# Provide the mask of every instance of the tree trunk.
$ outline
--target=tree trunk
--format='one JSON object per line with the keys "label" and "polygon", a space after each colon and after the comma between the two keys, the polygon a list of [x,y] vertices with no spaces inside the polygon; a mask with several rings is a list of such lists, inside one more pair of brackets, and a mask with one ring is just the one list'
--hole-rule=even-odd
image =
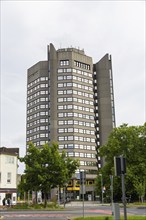
{"label": "tree trunk", "polygon": [[44,192],[44,208],[48,207],[47,206],[47,194],[48,193]]}

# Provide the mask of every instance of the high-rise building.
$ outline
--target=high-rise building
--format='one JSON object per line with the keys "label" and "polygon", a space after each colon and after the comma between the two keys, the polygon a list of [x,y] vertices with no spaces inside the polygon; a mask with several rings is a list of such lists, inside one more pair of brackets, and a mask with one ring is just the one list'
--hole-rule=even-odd
{"label": "high-rise building", "polygon": [[98,151],[100,146],[106,143],[108,136],[115,125],[114,101],[113,86],[112,71],[111,56],[107,54],[99,61],[94,64],[91,57],[86,55],[83,50],[73,48],[55,49],[52,43],[48,47],[48,60],[39,62],[28,69],[27,78],[27,146],[31,140],[37,147],[41,147],[45,143],[55,141],[59,143],[59,150],[65,149],[68,157],[79,158],[80,160],[80,170],[86,170],[86,178],[93,184],[98,168],[102,165],[102,161],[98,155]]}

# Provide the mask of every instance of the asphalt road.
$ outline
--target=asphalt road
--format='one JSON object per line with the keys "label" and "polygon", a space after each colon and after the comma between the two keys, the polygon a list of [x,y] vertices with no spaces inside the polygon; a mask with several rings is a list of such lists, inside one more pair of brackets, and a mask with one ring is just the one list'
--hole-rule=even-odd
{"label": "asphalt road", "polygon": [[[112,210],[110,206],[99,205],[97,206],[92,206],[84,207],[84,210],[82,206],[68,207],[64,210],[58,211],[38,211],[40,210],[28,211],[23,210],[21,211],[19,210],[17,211],[1,210],[0,215],[2,215],[4,220],[27,220],[25,219],[29,220],[33,219],[38,220],[68,220],[72,218],[72,217],[87,216],[93,216],[104,215],[108,216],[112,215]],[[146,207],[139,208],[135,207],[131,207],[133,208],[127,208],[127,215],[132,215],[136,216],[137,215],[146,216]],[[120,214],[123,215],[123,210],[124,209],[120,208]]]}

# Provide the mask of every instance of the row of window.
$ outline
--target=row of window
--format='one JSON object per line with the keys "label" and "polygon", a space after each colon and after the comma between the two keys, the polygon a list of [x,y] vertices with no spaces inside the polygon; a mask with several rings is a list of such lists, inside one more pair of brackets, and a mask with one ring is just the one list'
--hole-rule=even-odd
{"label": "row of window", "polygon": [[29,102],[27,105],[27,107],[30,107],[37,104],[37,103],[44,102],[48,102],[48,97],[44,98],[43,96],[43,98],[39,98],[34,100],[34,101]]}
{"label": "row of window", "polygon": [[30,83],[28,84],[28,88],[32,86],[41,81],[47,81],[48,79],[48,77],[42,77],[38,78]]}
{"label": "row of window", "polygon": [[79,77],[74,75],[66,75],[62,76],[58,76],[58,80],[75,80],[85,83],[89,84],[93,84],[92,80],[91,80],[84,78]]}
{"label": "row of window", "polygon": [[48,112],[46,111],[42,112],[39,112],[35,114],[31,115],[27,117],[27,120],[31,120],[37,117],[42,116],[47,116],[48,114]]}
{"label": "row of window", "polygon": [[[42,98],[38,98],[28,104],[32,103],[31,104],[31,105],[41,102],[48,102],[49,98],[48,100],[49,97],[40,97]],[[29,100],[28,99],[28,101],[29,101]]]}
{"label": "row of window", "polygon": [[59,136],[58,139],[58,141],[77,141],[86,142],[95,143],[95,138],[86,137],[78,136]]}
{"label": "row of window", "polygon": [[38,126],[40,127],[35,127],[35,128],[27,131],[27,134],[30,134],[34,132],[41,131],[46,131],[47,130],[48,132],[48,126]]}
{"label": "row of window", "polygon": [[34,135],[30,137],[27,137],[27,142],[30,141],[34,140],[38,138],[44,138],[48,137],[48,133],[44,133],[40,134]]}
{"label": "row of window", "polygon": [[40,84],[36,86],[31,89],[28,90],[27,94],[29,94],[33,92],[37,92],[35,91],[42,88],[48,88],[49,84],[47,83],[42,83],[44,84]]}
{"label": "row of window", "polygon": [[80,161],[80,165],[83,166],[97,166],[96,162],[90,161]]}
{"label": "row of window", "polygon": [[[75,66],[85,69],[90,70],[90,65],[82,62],[78,61],[75,60],[74,63]],[[60,60],[60,66],[64,66],[69,65],[69,60]]]}
{"label": "row of window", "polygon": [[89,150],[92,151],[90,150],[95,151],[95,146],[91,145],[79,144],[69,143],[71,144],[59,144],[59,149],[76,149]]}
{"label": "row of window", "polygon": [[58,131],[58,133],[74,133],[72,132],[84,134],[93,135],[95,134],[95,131],[86,129],[83,129],[79,128],[81,129],[75,128],[59,128]]}
{"label": "row of window", "polygon": [[58,83],[58,88],[71,87],[82,89],[88,91],[92,91],[93,93],[93,88],[89,86],[86,86],[81,84],[69,82],[67,83]]}
{"label": "row of window", "polygon": [[[34,146],[41,146],[45,144],[46,142],[47,144],[49,140],[46,141],[44,140],[42,141],[33,142]],[[29,146],[30,145],[27,145],[27,149]]]}
{"label": "row of window", "polygon": [[60,60],[60,66],[64,66],[69,65],[69,60]]}
{"label": "row of window", "polygon": [[58,105],[58,110],[65,110],[69,109],[78,110],[90,112],[94,112],[94,109],[92,108],[82,106],[76,105]]}
{"label": "row of window", "polygon": [[[40,109],[48,109],[48,104],[44,104],[46,105],[38,105],[32,108],[27,110],[27,114],[31,113]],[[31,106],[30,103],[26,106],[29,107]]]}
{"label": "row of window", "polygon": [[84,158],[82,157],[87,158],[94,158],[97,156],[94,154],[89,153],[77,152],[66,152],[66,155],[69,157],[79,157]]}
{"label": "row of window", "polygon": [[48,123],[48,118],[43,118],[45,119],[39,119],[29,123],[27,123],[27,127],[30,127],[40,123]]}
{"label": "row of window", "polygon": [[63,68],[65,69],[61,68],[63,69],[58,69],[58,72],[59,74],[64,73],[75,73],[88,77],[92,78],[92,73],[84,71],[78,69],[70,68]]}
{"label": "row of window", "polygon": [[76,120],[61,120],[63,121],[59,120],[58,123],[58,125],[76,125],[88,127],[94,127],[94,123],[82,121]]}
{"label": "row of window", "polygon": [[90,70],[90,65],[85,63],[81,62],[75,60],[74,63],[75,66],[85,69]]}
{"label": "row of window", "polygon": [[71,117],[82,118],[87,119],[94,120],[94,116],[85,114],[78,113],[72,112],[65,112],[63,113],[58,113],[58,117],[60,118],[65,117]]}
{"label": "row of window", "polygon": [[58,102],[77,102],[83,104],[85,104],[93,106],[93,101],[91,101],[84,99],[73,97],[64,97],[62,98],[58,98]]}
{"label": "row of window", "polygon": [[33,99],[34,98],[40,95],[48,95],[48,90],[41,90],[43,91],[39,91],[30,96],[28,96],[27,100]]}
{"label": "row of window", "polygon": [[92,98],[93,100],[93,94],[88,93],[79,91],[77,90],[58,90],[58,95],[64,95],[68,94],[66,95],[71,94],[82,96],[89,98]]}

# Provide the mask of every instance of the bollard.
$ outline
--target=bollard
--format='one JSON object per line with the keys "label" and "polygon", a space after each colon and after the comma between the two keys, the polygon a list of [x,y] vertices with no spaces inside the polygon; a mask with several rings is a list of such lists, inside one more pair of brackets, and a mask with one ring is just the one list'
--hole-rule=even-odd
{"label": "bollard", "polygon": [[115,217],[112,219],[116,220],[120,220],[120,211],[119,204],[117,203],[113,203],[113,215],[114,213],[113,217]]}

